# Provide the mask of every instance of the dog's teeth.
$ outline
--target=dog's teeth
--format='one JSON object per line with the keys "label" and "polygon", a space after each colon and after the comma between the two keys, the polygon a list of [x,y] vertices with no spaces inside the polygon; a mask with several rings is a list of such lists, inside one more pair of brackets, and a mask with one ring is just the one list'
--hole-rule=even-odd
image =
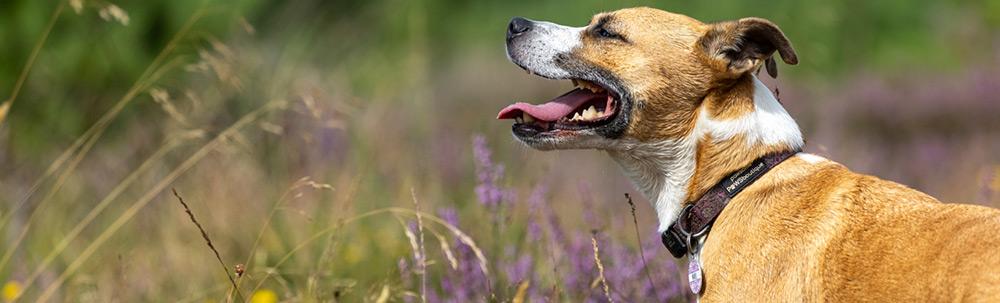
{"label": "dog's teeth", "polygon": [[579,81],[575,79],[571,79],[571,81],[574,87],[580,87],[580,85]]}
{"label": "dog's teeth", "polygon": [[593,108],[589,108],[583,111],[581,116],[586,120],[591,120],[595,117],[596,113],[595,113]]}
{"label": "dog's teeth", "polygon": [[583,118],[579,112],[578,112],[574,114],[573,118],[569,119],[572,121],[578,121],[583,119]]}
{"label": "dog's teeth", "polygon": [[592,105],[590,107],[583,112],[583,118],[590,120],[597,118],[598,116],[596,108]]}
{"label": "dog's teeth", "polygon": [[535,121],[534,117],[531,116],[527,114],[522,113],[522,118],[525,122],[526,123],[532,123]]}
{"label": "dog's teeth", "polygon": [[523,123],[523,121],[522,117],[515,117],[515,122],[518,123]]}

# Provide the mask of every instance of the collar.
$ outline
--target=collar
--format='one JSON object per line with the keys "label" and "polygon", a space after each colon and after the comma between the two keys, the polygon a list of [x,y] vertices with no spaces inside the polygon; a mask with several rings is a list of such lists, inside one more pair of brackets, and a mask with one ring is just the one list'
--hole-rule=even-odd
{"label": "collar", "polygon": [[661,234],[661,240],[665,246],[675,258],[679,258],[689,251],[689,247],[695,240],[706,235],[715,219],[719,216],[725,207],[738,193],[751,184],[768,171],[793,155],[798,154],[798,150],[769,154],[755,160],[748,166],[728,176],[714,186],[696,201],[686,204],[673,224]]}

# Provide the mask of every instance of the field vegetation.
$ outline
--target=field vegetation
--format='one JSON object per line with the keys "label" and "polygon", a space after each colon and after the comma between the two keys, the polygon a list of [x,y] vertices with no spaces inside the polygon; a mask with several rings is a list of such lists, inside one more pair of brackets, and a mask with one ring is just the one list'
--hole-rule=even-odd
{"label": "field vegetation", "polygon": [[779,79],[764,79],[804,130],[808,151],[831,158],[856,170],[906,184],[946,201],[1000,206],[1000,1],[775,1],[751,4],[733,0],[702,2],[577,1],[572,4],[525,1],[377,0],[373,1],[7,0],[0,7],[0,157],[0,300],[26,302],[359,302],[592,302],[690,301],[681,267],[659,243],[652,208],[606,156],[596,151],[536,152],[513,141],[507,122],[493,120],[498,109],[514,101],[536,102],[568,90],[570,84],[531,77],[505,60],[502,37],[508,20],[515,15],[582,26],[595,13],[644,3],[712,22],[756,15],[777,22],[793,41],[802,64],[782,67]]}

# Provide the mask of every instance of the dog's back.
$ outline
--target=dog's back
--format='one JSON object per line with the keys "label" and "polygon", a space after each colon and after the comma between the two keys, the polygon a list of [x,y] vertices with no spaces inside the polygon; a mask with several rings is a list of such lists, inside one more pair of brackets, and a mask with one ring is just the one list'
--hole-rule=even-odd
{"label": "dog's back", "polygon": [[[704,299],[725,301],[749,298],[746,292],[758,292],[761,298],[796,301],[803,299],[834,302],[947,301],[954,299],[977,302],[1000,302],[1000,240],[1000,211],[982,206],[943,203],[920,192],[896,183],[852,172],[833,161],[808,162],[799,158],[776,167],[783,172],[766,176],[749,188],[745,198],[734,199],[720,217],[705,245],[706,289]],[[760,285],[771,285],[766,289],[750,289]],[[726,285],[725,290],[711,286]]]}
{"label": "dog's back", "polygon": [[833,301],[850,301],[874,298],[914,301],[944,301],[955,300],[983,302],[1000,302],[1000,233],[1000,211],[982,206],[957,204],[945,204],[927,195],[899,184],[869,176],[854,174],[858,178],[850,194],[855,197],[843,200],[852,202],[844,219],[848,222],[823,254],[829,261],[825,284]]}

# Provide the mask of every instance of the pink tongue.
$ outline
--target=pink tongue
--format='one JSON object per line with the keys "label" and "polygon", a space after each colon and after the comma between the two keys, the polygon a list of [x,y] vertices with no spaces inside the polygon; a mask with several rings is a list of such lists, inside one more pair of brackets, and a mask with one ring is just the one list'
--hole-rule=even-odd
{"label": "pink tongue", "polygon": [[587,90],[577,88],[544,104],[536,105],[520,102],[507,106],[499,112],[497,119],[512,119],[520,116],[521,112],[526,113],[538,120],[552,122],[570,114],[576,109],[588,101],[595,99],[602,99],[606,98],[606,94],[597,94]]}

